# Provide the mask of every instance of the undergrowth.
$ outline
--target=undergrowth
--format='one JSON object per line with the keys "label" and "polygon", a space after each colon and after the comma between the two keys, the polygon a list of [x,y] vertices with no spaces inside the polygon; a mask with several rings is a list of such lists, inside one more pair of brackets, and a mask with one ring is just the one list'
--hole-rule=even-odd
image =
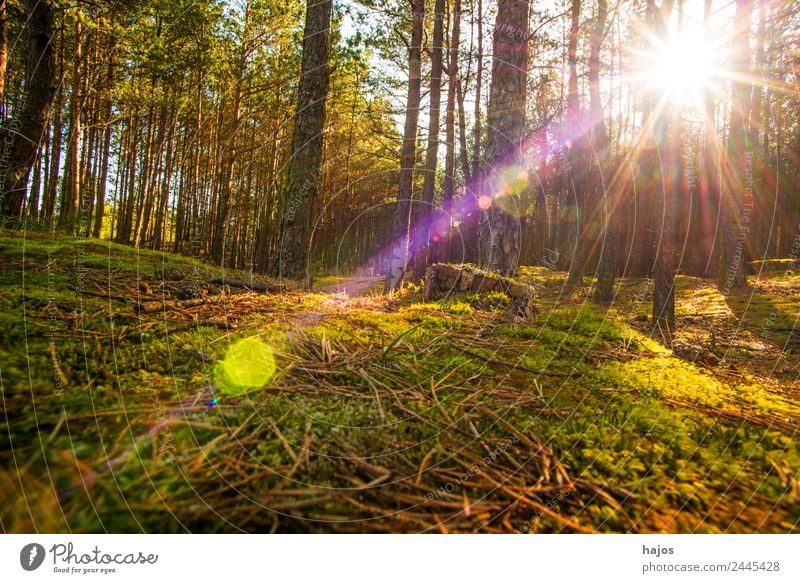
{"label": "undergrowth", "polygon": [[[562,286],[564,274],[526,267],[519,276],[535,287],[542,310],[537,317],[521,318],[508,313],[505,298],[461,293],[425,303],[417,287],[391,297],[299,292],[230,295],[221,302],[143,312],[141,303],[171,300],[181,286],[221,276],[223,272],[192,259],[105,243],[30,233],[0,237],[0,378],[4,416],[0,436],[0,517],[7,532],[361,531],[560,532],[792,532],[800,519],[796,427],[800,417],[793,336],[782,329],[798,315],[798,278],[781,272],[756,284],[752,313],[744,296],[723,298],[708,281],[680,278],[679,301],[684,341],[708,342],[711,327],[724,361],[716,368],[680,359],[648,337],[642,315],[647,282],[620,281],[618,301],[610,308],[592,305]],[[215,384],[215,372],[238,340],[255,336],[273,351],[277,371],[265,385],[230,393]],[[763,359],[750,358],[757,340],[769,346]],[[782,359],[780,369],[768,367],[769,359]],[[347,279],[337,276],[324,282],[339,285]]]}

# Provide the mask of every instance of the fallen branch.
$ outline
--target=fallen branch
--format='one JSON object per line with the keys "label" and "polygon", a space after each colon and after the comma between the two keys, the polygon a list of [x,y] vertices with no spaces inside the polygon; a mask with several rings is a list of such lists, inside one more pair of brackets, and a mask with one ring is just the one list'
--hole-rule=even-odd
{"label": "fallen branch", "polygon": [[286,285],[279,283],[269,283],[247,282],[242,281],[242,280],[230,279],[220,277],[209,280],[210,284],[222,286],[223,285],[239,288],[244,288],[251,291],[266,292],[280,292],[285,291],[288,289]]}
{"label": "fallen branch", "polygon": [[153,301],[142,302],[137,304],[136,309],[141,313],[152,313],[164,311],[171,309],[177,309],[195,307],[207,304],[212,304],[223,303],[229,299],[229,295],[225,294],[218,294],[218,295],[195,298],[184,300],[175,300]]}

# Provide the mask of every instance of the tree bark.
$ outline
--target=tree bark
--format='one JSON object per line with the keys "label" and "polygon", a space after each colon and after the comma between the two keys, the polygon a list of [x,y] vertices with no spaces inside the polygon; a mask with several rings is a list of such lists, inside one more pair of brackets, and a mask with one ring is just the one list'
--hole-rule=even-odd
{"label": "tree bark", "polygon": [[564,134],[567,149],[566,196],[565,206],[569,210],[574,226],[574,238],[572,258],[569,267],[568,284],[578,284],[581,280],[583,268],[582,243],[584,216],[583,194],[579,183],[580,147],[584,131],[580,109],[577,72],[577,50],[580,22],[581,0],[572,0],[571,7],[571,18],[567,52],[568,82],[567,107],[567,122]]}
{"label": "tree bark", "polygon": [[[679,123],[680,117],[676,103],[669,102],[666,106],[666,113],[659,113],[658,116],[666,116],[666,122],[663,134],[663,139],[666,147],[667,157],[663,166],[666,173],[658,190],[662,211],[660,235],[658,241],[655,265],[652,322],[654,336],[659,336],[666,345],[671,346],[675,327],[675,303],[674,299],[675,277],[675,225],[677,201],[681,193],[680,172],[680,132]],[[667,29],[673,2],[669,0],[664,2],[656,15],[661,40],[666,39]],[[679,0],[678,26],[680,31],[682,17],[682,0]]]}
{"label": "tree bark", "polygon": [[72,74],[70,104],[69,108],[70,116],[64,174],[62,185],[61,202],[59,213],[59,222],[62,227],[69,227],[75,220],[78,212],[81,180],[81,163],[80,148],[82,132],[82,125],[81,121],[82,109],[81,73],[82,47],[81,41],[82,29],[79,11],[75,17],[75,48]]}
{"label": "tree bark", "polygon": [[62,142],[62,120],[64,91],[63,87],[64,39],[64,27],[62,23],[58,30],[59,44],[59,54],[57,68],[60,72],[52,110],[52,120],[50,132],[49,169],[47,182],[45,188],[40,216],[43,221],[51,221],[55,213],[60,169]]}
{"label": "tree bark", "polygon": [[284,196],[281,237],[277,260],[277,273],[279,277],[294,278],[305,278],[310,286],[307,262],[309,251],[312,210],[317,198],[322,168],[323,138],[326,115],[326,102],[329,84],[329,73],[330,32],[332,0],[307,0],[302,63],[291,158]]}
{"label": "tree bark", "polygon": [[104,108],[104,123],[101,168],[97,186],[93,232],[93,237],[100,238],[105,211],[106,183],[108,178],[110,151],[113,128],[112,121],[113,109],[114,64],[113,47],[111,47],[107,69],[107,84],[104,95],[105,99]]}
{"label": "tree bark", "polygon": [[452,203],[455,192],[456,153],[456,115],[455,108],[458,100],[459,106],[459,117],[461,141],[463,170],[465,171],[464,180],[469,180],[468,166],[466,152],[466,141],[464,137],[463,96],[457,100],[457,95],[461,93],[458,77],[458,63],[460,38],[461,0],[454,0],[452,11],[453,21],[449,43],[448,84],[448,89],[445,120],[446,146],[444,183],[443,192],[443,211],[439,219],[435,223],[436,232],[433,237],[438,237],[435,248],[437,259],[449,260],[451,236],[451,221]]}
{"label": "tree bark", "polygon": [[6,0],[0,0],[0,122],[5,121],[5,79],[7,63],[7,42],[6,19]]}
{"label": "tree bark", "polygon": [[477,0],[477,33],[476,96],[474,109],[473,126],[473,145],[472,174],[474,178],[480,175],[482,161],[481,157],[482,153],[481,132],[482,122],[481,118],[482,112],[481,104],[483,87],[483,62],[484,58],[483,49],[483,5],[482,0]]}
{"label": "tree bark", "polygon": [[438,162],[441,104],[441,94],[443,59],[445,0],[435,0],[434,11],[433,45],[431,52],[431,63],[429,121],[424,176],[421,201],[413,213],[415,217],[414,231],[416,235],[411,242],[414,258],[413,280],[419,282],[424,277],[427,261],[431,235],[430,231],[435,187]]}
{"label": "tree bark", "polygon": [[484,212],[482,230],[483,266],[506,276],[513,276],[516,271],[520,250],[519,201],[518,191],[523,170],[522,141],[524,136],[527,87],[529,0],[499,0],[493,43],[493,61],[487,121],[486,167],[483,172],[482,207],[489,207]]}
{"label": "tree bark", "polygon": [[403,142],[401,153],[397,203],[394,220],[394,239],[391,244],[390,256],[385,286],[386,293],[394,292],[401,287],[408,262],[411,212],[411,202],[413,198],[413,183],[416,160],[416,150],[421,91],[421,52],[425,7],[425,0],[411,0],[412,29],[409,50],[409,74]]}
{"label": "tree bark", "polygon": [[[699,174],[700,198],[700,217],[718,217],[721,210],[719,179],[720,156],[717,137],[717,130],[715,122],[716,96],[715,90],[709,86],[704,91],[703,155],[703,166]],[[705,260],[701,272],[707,277],[716,277],[718,269],[715,250],[712,243],[716,234],[710,221],[701,220],[700,227],[701,250]],[[711,43],[711,28],[712,0],[704,0],[704,37],[707,43]]]}
{"label": "tree bark", "polygon": [[601,252],[597,277],[596,299],[604,302],[612,300],[616,270],[619,229],[615,212],[619,204],[619,189],[616,182],[607,189],[608,143],[608,135],[605,123],[600,88],[600,53],[605,35],[608,12],[607,0],[597,0],[597,13],[592,34],[589,63],[590,119],[592,152],[595,158],[595,166],[592,170],[594,198],[597,203],[602,202],[603,209],[598,213],[602,218]]}
{"label": "tree bark", "polygon": [[211,259],[219,265],[224,264],[233,189],[233,172],[236,159],[237,136],[241,125],[243,90],[242,86],[247,66],[247,59],[250,51],[249,42],[250,3],[248,1],[245,11],[243,29],[239,49],[239,55],[237,73],[233,95],[233,104],[230,129],[225,148],[225,153],[219,180],[219,189],[211,252]]}
{"label": "tree bark", "polygon": [[20,218],[27,189],[28,176],[36,158],[55,93],[53,39],[54,32],[52,0],[27,0],[27,45],[25,101],[19,116],[5,122],[2,133],[9,152],[4,166],[0,168],[0,187],[2,218],[13,224]]}
{"label": "tree bark", "polygon": [[729,178],[726,190],[727,196],[723,195],[723,233],[724,239],[722,259],[723,267],[720,272],[720,288],[723,293],[746,286],[744,263],[747,259],[748,234],[750,229],[749,219],[753,204],[751,179],[749,188],[744,178],[747,165],[752,163],[752,152],[748,144],[748,125],[751,84],[749,80],[750,68],[750,33],[752,17],[752,0],[736,0],[736,10],[734,18],[734,29],[737,33],[733,38],[731,51],[733,79],[732,83],[730,127],[728,145],[728,156]]}
{"label": "tree bark", "polygon": [[481,216],[478,205],[478,200],[482,187],[481,182],[482,178],[481,173],[483,162],[482,130],[483,126],[482,113],[484,60],[483,40],[483,0],[477,0],[477,6],[473,5],[472,26],[477,29],[477,45],[475,87],[475,100],[473,114],[473,144],[471,164],[470,181],[467,186],[465,195],[467,199],[465,205],[469,212],[461,227],[463,251],[459,255],[458,259],[467,262],[480,263],[482,254],[479,232]]}
{"label": "tree bark", "polygon": [[767,255],[767,239],[769,235],[770,227],[765,210],[769,206],[768,192],[765,188],[765,183],[769,174],[768,168],[765,163],[765,149],[762,145],[761,133],[764,128],[764,95],[766,83],[764,79],[766,58],[765,50],[766,32],[766,4],[765,0],[758,0],[758,22],[755,46],[754,63],[752,70],[752,94],[749,110],[748,150],[753,153],[751,173],[753,177],[752,184],[752,200],[754,204],[753,212],[751,216],[751,242],[755,258],[766,259]]}
{"label": "tree bark", "polygon": [[41,148],[37,154],[33,169],[30,191],[26,208],[27,213],[26,213],[30,220],[35,222],[38,218],[38,213],[41,185],[42,174],[41,170],[42,162],[42,150]]}

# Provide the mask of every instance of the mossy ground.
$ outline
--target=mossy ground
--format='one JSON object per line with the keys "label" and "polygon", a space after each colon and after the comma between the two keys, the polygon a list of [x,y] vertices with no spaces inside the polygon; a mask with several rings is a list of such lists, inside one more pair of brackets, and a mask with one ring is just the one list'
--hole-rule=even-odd
{"label": "mossy ground", "polygon": [[[0,239],[0,376],[4,414],[0,436],[0,529],[9,532],[357,531],[608,532],[793,532],[800,521],[800,452],[796,441],[800,417],[796,323],[800,310],[800,277],[784,271],[762,273],[749,290],[722,296],[710,282],[682,276],[678,289],[679,340],[713,347],[723,360],[712,369],[677,358],[646,335],[651,285],[645,280],[621,280],[616,301],[609,308],[590,303],[591,281],[573,289],[564,286],[565,274],[534,268],[521,269],[520,278],[536,287],[542,313],[531,321],[509,315],[503,294],[460,295],[425,303],[415,287],[390,298],[369,291],[381,286],[362,278],[352,285],[367,295],[336,293],[349,282],[339,277],[319,282],[314,293],[237,294],[212,303],[140,313],[137,302],[172,298],[178,288],[223,275],[221,271],[191,259],[88,240],[6,233]],[[215,385],[215,370],[234,341],[256,335],[273,350],[278,372],[265,386],[230,393]]]}

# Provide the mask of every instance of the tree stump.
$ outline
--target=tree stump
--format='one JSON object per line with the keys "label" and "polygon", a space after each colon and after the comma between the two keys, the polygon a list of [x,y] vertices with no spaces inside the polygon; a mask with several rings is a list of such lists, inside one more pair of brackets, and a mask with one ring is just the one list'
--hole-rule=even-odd
{"label": "tree stump", "polygon": [[528,315],[539,312],[532,300],[532,291],[528,285],[515,281],[510,278],[482,270],[470,265],[458,265],[439,263],[427,267],[424,285],[424,297],[426,301],[455,292],[483,293],[490,292],[499,292],[505,294],[510,300],[509,309],[516,315]]}

